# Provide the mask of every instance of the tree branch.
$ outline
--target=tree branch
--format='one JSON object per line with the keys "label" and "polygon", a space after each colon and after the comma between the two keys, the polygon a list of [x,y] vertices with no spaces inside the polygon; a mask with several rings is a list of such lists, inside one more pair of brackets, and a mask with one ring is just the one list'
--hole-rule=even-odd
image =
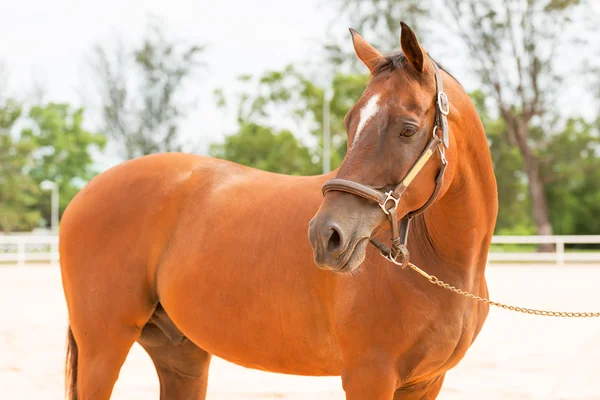
{"label": "tree branch", "polygon": [[[518,50],[515,28],[513,21],[513,16],[511,8],[511,1],[504,0],[507,16],[507,23],[509,36],[512,53],[516,64],[518,81],[517,84],[517,93],[521,100],[521,106],[523,114],[523,121],[528,124],[529,118],[525,116],[528,106],[523,84],[523,73],[521,57]],[[524,31],[522,36],[525,37]]]}
{"label": "tree branch", "polygon": [[446,5],[452,14],[456,22],[458,28],[457,33],[463,40],[469,49],[471,55],[476,61],[479,64],[484,82],[494,88],[497,94],[499,103],[503,106],[502,95],[502,87],[499,81],[492,76],[492,69],[486,62],[482,55],[482,51],[476,45],[469,34],[469,30],[464,25],[461,21],[460,4],[459,0],[445,0]]}

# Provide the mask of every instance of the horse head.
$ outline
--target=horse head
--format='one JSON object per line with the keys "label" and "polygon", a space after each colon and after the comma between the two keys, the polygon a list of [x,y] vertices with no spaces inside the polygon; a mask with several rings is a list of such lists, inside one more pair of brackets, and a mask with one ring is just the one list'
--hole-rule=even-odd
{"label": "horse head", "polygon": [[[447,79],[451,101],[443,91],[442,72],[418,42],[415,33],[402,22],[401,41],[402,52],[385,57],[355,31],[351,30],[354,48],[358,57],[370,70],[371,78],[363,94],[344,118],[348,141],[347,152],[334,180],[327,182],[324,187],[325,196],[318,212],[309,223],[309,238],[313,249],[315,262],[319,268],[341,272],[351,272],[363,262],[369,241],[390,223],[394,232],[397,220],[416,212],[422,212],[437,200],[441,199],[453,180],[458,164],[455,131],[472,122],[469,118],[464,119],[451,104],[454,99],[462,104],[469,97],[455,80]],[[401,240],[397,233],[392,232],[393,244],[387,250],[390,260],[397,258]],[[475,111],[468,116],[479,119]]]}

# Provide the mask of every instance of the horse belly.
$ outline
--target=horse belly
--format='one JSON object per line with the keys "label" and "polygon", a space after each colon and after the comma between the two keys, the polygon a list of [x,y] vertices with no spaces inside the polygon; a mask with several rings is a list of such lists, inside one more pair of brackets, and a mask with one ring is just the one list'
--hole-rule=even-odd
{"label": "horse belly", "polygon": [[237,256],[227,253],[215,254],[211,251],[199,258],[193,257],[182,263],[182,252],[174,251],[178,256],[161,267],[158,280],[160,300],[167,313],[181,331],[198,346],[210,353],[242,366],[274,372],[319,376],[340,374],[341,360],[331,328],[328,307],[320,296],[314,282],[301,273],[283,257],[278,262],[271,258],[260,263],[246,264],[238,254],[243,253],[243,244],[235,248]]}

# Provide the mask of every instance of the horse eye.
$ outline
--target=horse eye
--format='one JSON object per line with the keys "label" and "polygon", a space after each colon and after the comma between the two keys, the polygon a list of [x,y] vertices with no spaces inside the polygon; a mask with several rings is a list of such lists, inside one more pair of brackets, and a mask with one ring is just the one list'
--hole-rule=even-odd
{"label": "horse eye", "polygon": [[408,126],[403,127],[400,133],[401,136],[406,137],[410,137],[414,135],[417,131],[417,127],[413,126],[408,125]]}

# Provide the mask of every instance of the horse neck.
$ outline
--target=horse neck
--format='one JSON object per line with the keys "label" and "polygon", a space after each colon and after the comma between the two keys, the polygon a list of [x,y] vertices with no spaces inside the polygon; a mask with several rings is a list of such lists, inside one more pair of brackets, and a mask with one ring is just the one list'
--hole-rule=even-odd
{"label": "horse neck", "polygon": [[434,269],[447,271],[465,280],[475,280],[483,276],[488,252],[497,214],[497,188],[485,135],[481,126],[481,131],[473,134],[481,140],[471,140],[457,146],[458,161],[448,191],[420,218],[416,219],[413,227],[415,231],[417,252],[428,260],[432,260]]}

